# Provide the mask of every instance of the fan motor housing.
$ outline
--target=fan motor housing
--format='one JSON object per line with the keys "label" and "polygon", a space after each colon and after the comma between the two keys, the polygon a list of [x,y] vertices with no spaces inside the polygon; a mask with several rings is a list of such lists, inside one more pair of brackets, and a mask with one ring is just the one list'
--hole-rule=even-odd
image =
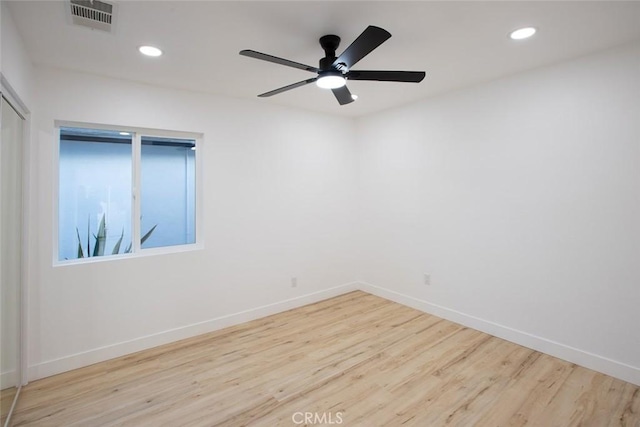
{"label": "fan motor housing", "polygon": [[325,35],[320,38],[319,42],[322,48],[325,52],[325,57],[320,59],[319,64],[319,68],[322,70],[328,70],[332,68],[332,65],[336,58],[335,53],[339,45],[341,40],[339,36],[335,35]]}

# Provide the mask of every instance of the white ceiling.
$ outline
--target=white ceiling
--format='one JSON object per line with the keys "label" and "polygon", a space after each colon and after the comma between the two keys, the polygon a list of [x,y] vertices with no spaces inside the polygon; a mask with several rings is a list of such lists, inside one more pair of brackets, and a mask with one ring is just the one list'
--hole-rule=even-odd
{"label": "white ceiling", "polygon": [[[34,63],[170,87],[250,99],[267,104],[276,104],[353,117],[379,111],[437,94],[640,39],[640,2],[596,1],[531,1],[469,1],[352,1],[279,1],[119,1],[113,34],[71,25],[66,13],[67,2],[59,1],[10,1],[8,6]],[[391,32],[392,37],[358,64],[354,69],[425,70],[428,76],[421,84],[351,81],[348,88],[360,97],[357,102],[340,107],[331,93],[310,85],[268,98],[256,98],[257,94],[312,77],[311,73],[237,55],[241,49],[251,49],[315,66],[324,54],[317,41],[324,34],[337,34],[343,39],[338,54],[369,25],[379,26]],[[539,32],[532,39],[516,42],[508,38],[509,31],[524,26],[536,26]],[[166,54],[156,59],[141,56],[135,48],[143,44],[157,45]]]}

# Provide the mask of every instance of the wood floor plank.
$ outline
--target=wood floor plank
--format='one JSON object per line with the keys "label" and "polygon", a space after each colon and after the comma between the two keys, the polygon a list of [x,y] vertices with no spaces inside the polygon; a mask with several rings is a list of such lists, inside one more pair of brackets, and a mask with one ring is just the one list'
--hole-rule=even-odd
{"label": "wood floor plank", "polygon": [[640,427],[640,387],[636,386],[398,304],[358,291],[278,314],[33,382],[24,388],[13,418],[13,426],[65,427],[212,426],[293,426],[307,414],[317,417],[311,425],[336,425],[338,420],[345,426],[611,426]]}

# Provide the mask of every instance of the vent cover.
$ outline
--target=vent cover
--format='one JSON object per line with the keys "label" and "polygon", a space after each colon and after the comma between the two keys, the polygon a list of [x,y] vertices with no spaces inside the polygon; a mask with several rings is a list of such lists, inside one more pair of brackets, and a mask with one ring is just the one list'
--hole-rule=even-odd
{"label": "vent cover", "polygon": [[97,0],[70,0],[70,12],[73,24],[85,26],[94,29],[111,32],[112,28],[112,21],[114,13],[114,5],[112,4]]}

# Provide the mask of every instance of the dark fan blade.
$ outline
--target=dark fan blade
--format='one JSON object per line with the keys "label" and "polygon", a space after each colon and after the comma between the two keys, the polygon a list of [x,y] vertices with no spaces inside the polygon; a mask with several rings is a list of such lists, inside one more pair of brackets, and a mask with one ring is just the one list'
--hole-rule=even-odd
{"label": "dark fan blade", "polygon": [[391,34],[385,30],[381,28],[373,26],[368,26],[363,32],[332,64],[340,70],[339,64],[345,64],[346,68],[349,69],[364,57],[379,46],[385,41],[391,37]]}
{"label": "dark fan blade", "polygon": [[352,95],[346,86],[342,86],[342,87],[336,89],[332,89],[333,94],[334,94],[340,105],[344,105],[353,102],[354,100],[352,97]]}
{"label": "dark fan blade", "polygon": [[351,80],[387,81],[394,82],[412,82],[416,83],[420,82],[424,79],[426,74],[425,72],[411,71],[360,71],[352,70],[347,73],[346,77]]}
{"label": "dark fan blade", "polygon": [[318,68],[299,63],[285,59],[266,54],[251,50],[243,50],[239,52],[241,55],[270,62],[291,67],[307,71],[316,73],[319,71]]}
{"label": "dark fan blade", "polygon": [[289,90],[303,86],[316,81],[318,77],[314,77],[316,78],[313,78],[302,81],[286,86],[277,89],[258,95],[258,97],[269,97]]}

